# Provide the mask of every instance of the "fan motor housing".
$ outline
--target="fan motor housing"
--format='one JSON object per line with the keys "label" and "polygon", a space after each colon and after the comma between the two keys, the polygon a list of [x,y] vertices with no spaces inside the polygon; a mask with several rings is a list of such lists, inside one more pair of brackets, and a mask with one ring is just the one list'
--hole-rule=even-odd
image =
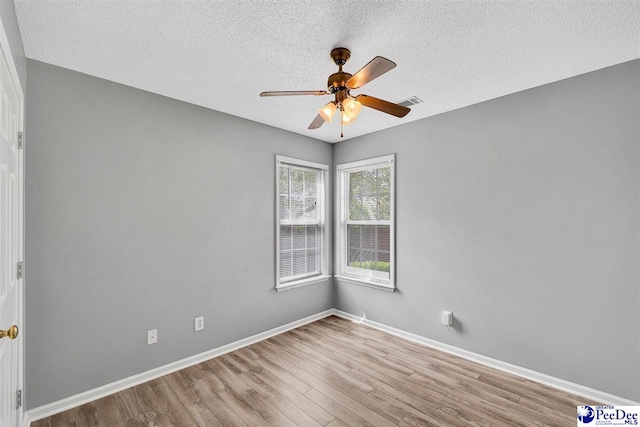
{"label": "fan motor housing", "polygon": [[339,48],[335,48],[331,51],[330,55],[332,59],[336,65],[341,66],[345,64],[349,59],[350,57],[350,53],[349,49],[342,47],[337,47]]}
{"label": "fan motor housing", "polygon": [[346,83],[352,76],[352,74],[340,71],[329,76],[328,81],[328,89],[331,93],[335,93],[340,90],[344,90],[347,88]]}

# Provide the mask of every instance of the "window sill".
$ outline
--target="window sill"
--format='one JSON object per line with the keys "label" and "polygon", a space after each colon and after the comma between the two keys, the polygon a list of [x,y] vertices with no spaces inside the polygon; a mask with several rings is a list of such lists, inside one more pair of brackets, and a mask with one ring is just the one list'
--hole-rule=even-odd
{"label": "window sill", "polygon": [[326,275],[319,275],[321,276],[316,276],[283,284],[276,286],[276,291],[280,292],[318,283],[326,282],[330,277]]}
{"label": "window sill", "polygon": [[359,279],[354,277],[344,276],[340,276],[336,275],[335,278],[339,281],[355,284],[376,289],[382,290],[388,292],[396,292],[396,287],[391,284],[383,284],[368,280],[364,279]]}

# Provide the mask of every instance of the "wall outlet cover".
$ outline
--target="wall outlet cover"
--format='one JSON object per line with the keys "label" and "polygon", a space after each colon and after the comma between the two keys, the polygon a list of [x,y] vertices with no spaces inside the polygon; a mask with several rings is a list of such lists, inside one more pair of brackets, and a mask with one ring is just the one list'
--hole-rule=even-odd
{"label": "wall outlet cover", "polygon": [[448,311],[443,311],[441,316],[441,320],[442,324],[447,326],[451,326],[453,322],[453,316],[452,312]]}
{"label": "wall outlet cover", "polygon": [[158,339],[158,334],[157,329],[152,329],[154,330],[149,330],[147,333],[147,344],[149,345],[157,343]]}
{"label": "wall outlet cover", "polygon": [[201,317],[196,317],[194,322],[195,324],[195,332],[200,331],[204,329],[204,316],[199,316]]}

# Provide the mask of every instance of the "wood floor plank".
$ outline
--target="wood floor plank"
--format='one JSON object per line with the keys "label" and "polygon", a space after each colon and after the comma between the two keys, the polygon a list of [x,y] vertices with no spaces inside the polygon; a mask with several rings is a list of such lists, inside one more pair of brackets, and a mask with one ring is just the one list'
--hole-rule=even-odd
{"label": "wood floor plank", "polygon": [[231,407],[203,380],[197,380],[192,387],[193,391],[197,394],[213,415],[225,426],[248,426]]}
{"label": "wood floor plank", "polygon": [[373,379],[379,380],[391,386],[410,394],[414,394],[427,397],[428,399],[442,400],[447,394],[449,390],[435,387],[430,384],[423,383],[411,377],[400,374],[394,371],[386,371],[382,370],[378,367],[360,363],[353,363],[354,370],[359,372],[351,372],[351,375],[364,381],[366,379],[361,377],[361,373]]}
{"label": "wood floor plank", "polygon": [[576,405],[598,403],[431,348],[346,319],[330,316],[240,349],[32,423],[32,427],[139,427],[298,426],[307,427],[382,426],[493,427],[574,425]]}
{"label": "wood floor plank", "polygon": [[267,370],[263,370],[265,371],[252,373],[258,378],[274,390],[285,397],[322,425],[326,425],[336,417],[328,412],[311,400],[304,394],[300,392]]}
{"label": "wood floor plank", "polygon": [[277,427],[281,426],[286,427],[297,427],[297,424],[290,419],[269,401],[266,399],[259,402],[253,406],[256,411],[262,416],[262,418],[269,422],[272,426]]}
{"label": "wood floor plank", "polygon": [[220,392],[228,391],[229,388],[233,389],[242,399],[252,405],[265,398],[259,394],[240,379],[228,366],[218,359],[213,359],[205,363],[210,367],[217,366],[215,371],[220,378],[229,386]]}
{"label": "wood floor plank", "polygon": [[320,423],[314,419],[302,409],[297,406],[291,401],[281,394],[259,377],[253,372],[247,372],[242,375],[242,379],[249,384],[255,389],[262,393],[271,404],[278,409],[297,425],[307,427],[322,427]]}
{"label": "wood floor plank", "polygon": [[[68,410],[63,412],[55,414],[50,417],[50,422],[52,426],[66,426],[70,424],[75,421],[75,417],[76,411],[74,410]],[[40,421],[45,423],[46,419]]]}
{"label": "wood floor plank", "polygon": [[99,427],[98,414],[96,407],[93,402],[79,406],[76,410],[75,422],[80,425],[90,427]]}
{"label": "wood floor plank", "polygon": [[293,375],[276,363],[264,358],[256,359],[256,363],[282,380],[293,387],[299,392],[304,393],[312,387],[310,386]]}
{"label": "wood floor plank", "polygon": [[225,425],[218,420],[211,412],[209,409],[205,408],[200,412],[193,414],[193,417],[196,422],[198,427],[225,427]]}
{"label": "wood floor plank", "polygon": [[520,396],[506,390],[475,380],[465,377],[459,378],[455,378],[455,373],[451,372],[448,376],[433,371],[424,374],[415,372],[410,376],[422,383],[426,383],[449,390],[449,392],[457,392],[462,391],[471,394],[481,396],[490,401],[502,402],[503,399],[518,403]]}
{"label": "wood floor plank", "polygon": [[240,349],[233,353],[243,355],[252,359],[256,359],[259,358],[259,355],[253,351],[252,346],[248,346]]}
{"label": "wood floor plank", "polygon": [[31,423],[30,427],[52,427],[52,417],[49,417],[42,419]]}
{"label": "wood floor plank", "polygon": [[365,420],[376,426],[394,426],[400,419],[395,419],[395,415],[388,408],[384,408],[376,404],[375,400],[354,390],[350,390],[350,394],[348,395],[339,390],[340,385],[336,384],[331,381],[332,385],[330,385],[297,367],[293,367],[290,371],[312,386],[316,390],[345,407]]}
{"label": "wood floor plank", "polygon": [[286,348],[289,352],[295,355],[299,358],[320,365],[328,365],[334,368],[345,372],[349,371],[350,368],[312,347],[306,345],[296,337],[293,335],[283,335],[272,338],[274,342],[281,346]]}
{"label": "wood floor plank", "polygon": [[164,378],[175,394],[178,398],[191,414],[197,414],[206,410],[206,406],[202,402],[199,397],[195,394],[191,388],[184,380],[184,379],[179,372],[174,372],[165,376]]}
{"label": "wood floor plank", "polygon": [[215,359],[223,364],[236,375],[239,375],[247,371],[247,369],[244,365],[239,363],[235,358],[228,354],[225,354]]}
{"label": "wood floor plank", "polygon": [[122,416],[118,407],[117,401],[115,395],[111,395],[92,402],[95,404],[98,417],[98,425],[106,427],[122,427],[124,423]]}
{"label": "wood floor plank", "polygon": [[327,427],[349,427],[349,426],[337,418],[328,424],[327,423]]}
{"label": "wood floor plank", "polygon": [[[301,368],[317,377],[326,377],[327,379],[346,384],[347,386],[359,391],[366,393],[373,389],[367,384],[352,377],[345,371],[336,369],[313,358],[307,358],[307,360],[300,359],[296,365],[297,367]],[[284,345],[280,347],[282,353],[291,351],[291,347]]]}
{"label": "wood floor plank", "polygon": [[271,343],[261,342],[259,344],[254,350],[262,359],[268,360],[276,364],[286,370],[293,366],[295,366],[299,359],[292,355],[287,353],[281,354],[280,350]]}
{"label": "wood floor plank", "polygon": [[211,368],[207,363],[202,363],[197,365],[190,367],[180,371],[179,372],[186,384],[191,387],[196,382],[200,380],[204,380],[216,391],[220,391],[226,389],[226,384],[216,373],[214,368]]}
{"label": "wood floor plank", "polygon": [[172,422],[178,425],[195,425],[196,423],[189,410],[175,393],[165,378],[161,377],[151,382],[153,390],[159,401],[163,403],[164,410],[163,413],[168,416]]}
{"label": "wood floor plank", "polygon": [[459,418],[452,416],[445,412],[441,411],[441,406],[444,402],[429,402],[421,400],[414,401],[412,406],[393,396],[378,390],[375,390],[368,394],[377,400],[384,402],[399,409],[402,413],[403,417],[409,416],[427,425],[436,425],[444,427],[450,427],[457,426],[460,422]]}
{"label": "wood floor plank", "polygon": [[441,403],[446,395],[445,394],[437,395],[427,394],[421,393],[417,390],[410,387],[410,386],[405,389],[399,388],[354,369],[351,371],[351,375],[365,381],[375,389],[368,394],[376,392],[383,392],[406,405],[414,407],[418,407],[424,403],[427,402],[436,404]]}
{"label": "wood floor plank", "polygon": [[331,413],[342,422],[350,426],[358,427],[361,426],[366,427],[373,426],[371,424],[347,408],[314,389],[310,389],[306,394],[311,399],[327,411]]}
{"label": "wood floor plank", "polygon": [[232,388],[228,388],[217,393],[228,406],[232,409],[250,426],[260,426],[269,424],[254,408],[254,407]]}
{"label": "wood floor plank", "polygon": [[140,414],[126,420],[124,423],[124,427],[146,427],[150,425],[150,424],[147,419],[147,418],[144,414]]}
{"label": "wood floor plank", "polygon": [[134,393],[132,387],[119,392],[114,395],[119,409],[121,414],[121,418],[125,421],[144,414],[144,411],[136,397]]}

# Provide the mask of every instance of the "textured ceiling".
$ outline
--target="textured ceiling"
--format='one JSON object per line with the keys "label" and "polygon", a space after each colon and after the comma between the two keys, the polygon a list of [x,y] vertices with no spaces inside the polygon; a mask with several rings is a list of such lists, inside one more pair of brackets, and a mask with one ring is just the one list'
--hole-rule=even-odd
{"label": "textured ceiling", "polygon": [[366,134],[640,57],[640,1],[564,1],[313,1],[77,0],[14,0],[26,55],[35,59],[330,142],[341,141],[339,120],[309,132],[307,126],[330,97],[259,98],[259,92],[269,90],[325,90],[328,75],[338,70],[328,55],[333,47],[347,46],[353,54],[344,69],[353,74],[377,54],[395,61],[398,67],[352,94],[366,93],[395,103],[414,95],[424,100],[402,120],[365,107],[354,125],[345,127],[345,139]]}

